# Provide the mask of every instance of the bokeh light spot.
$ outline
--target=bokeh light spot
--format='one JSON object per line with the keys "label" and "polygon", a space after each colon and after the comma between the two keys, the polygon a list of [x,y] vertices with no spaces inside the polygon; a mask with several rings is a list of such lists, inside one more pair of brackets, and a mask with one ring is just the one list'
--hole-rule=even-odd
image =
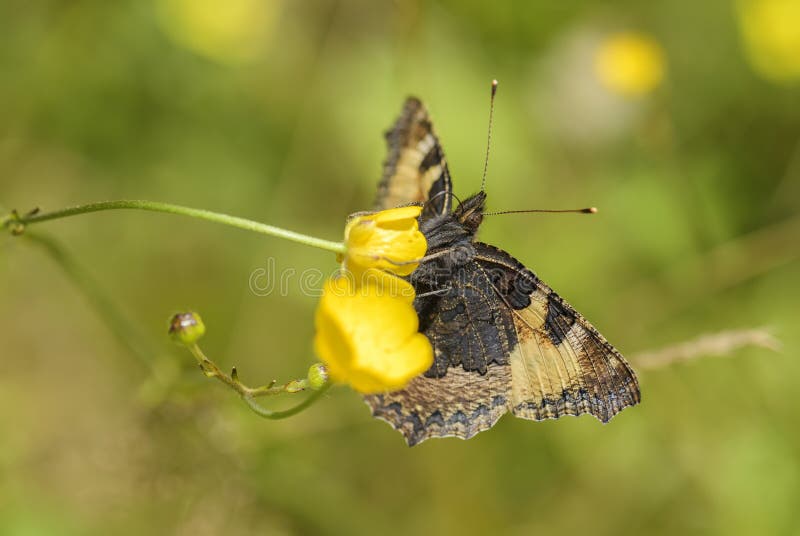
{"label": "bokeh light spot", "polygon": [[268,45],[270,37],[281,8],[282,0],[158,0],[162,24],[166,32],[175,42],[196,53],[223,63],[238,63],[250,61],[263,54]]}
{"label": "bokeh light spot", "polygon": [[663,50],[657,41],[645,34],[633,32],[624,32],[612,35],[601,43],[595,58],[595,71],[602,84],[610,90],[624,96],[640,96],[651,92],[659,86],[663,80],[665,72],[665,62]]}
{"label": "bokeh light spot", "polygon": [[787,82],[800,80],[800,3],[796,0],[741,0],[739,4],[738,17],[745,49],[751,65],[758,74],[766,79],[776,82]]}

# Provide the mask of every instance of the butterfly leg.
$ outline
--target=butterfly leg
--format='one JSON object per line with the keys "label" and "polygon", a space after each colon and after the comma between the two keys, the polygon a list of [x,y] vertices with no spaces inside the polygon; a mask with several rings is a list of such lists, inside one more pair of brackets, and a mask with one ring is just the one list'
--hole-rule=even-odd
{"label": "butterfly leg", "polygon": [[444,256],[452,251],[452,249],[447,249],[432,254],[423,256],[423,257],[406,261],[396,261],[387,257],[379,257],[379,259],[390,263],[396,266],[401,266],[413,264],[418,264],[430,261]]}

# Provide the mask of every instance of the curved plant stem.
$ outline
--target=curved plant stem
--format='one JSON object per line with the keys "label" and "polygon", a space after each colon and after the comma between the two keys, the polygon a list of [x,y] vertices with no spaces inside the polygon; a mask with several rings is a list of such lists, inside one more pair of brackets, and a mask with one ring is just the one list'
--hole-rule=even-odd
{"label": "curved plant stem", "polygon": [[258,415],[266,419],[277,420],[287,418],[299,413],[311,405],[330,388],[330,385],[326,385],[315,391],[302,402],[293,407],[286,410],[278,411],[270,410],[261,406],[254,398],[244,396],[242,397],[246,404]]}
{"label": "curved plant stem", "polygon": [[130,321],[86,269],[79,265],[71,255],[57,242],[49,237],[36,233],[29,233],[24,235],[26,239],[43,248],[73,283],[84,295],[111,331],[114,337],[136,357],[149,368],[153,368],[154,359],[160,352]]}
{"label": "curved plant stem", "polygon": [[314,391],[304,401],[289,409],[280,411],[271,410],[264,407],[256,401],[256,397],[275,395],[285,393],[298,393],[311,388],[308,379],[291,380],[285,384],[279,385],[274,381],[267,385],[253,388],[245,385],[239,380],[237,371],[234,367],[230,375],[223,372],[214,362],[207,358],[196,343],[186,346],[196,359],[203,373],[210,378],[216,378],[239,394],[242,399],[254,413],[264,418],[277,420],[293,416],[310,406],[330,387],[330,383],[326,384]]}
{"label": "curved plant stem", "polygon": [[[28,225],[77,215],[108,210],[131,209],[182,215],[206,220],[285,239],[302,244],[341,254],[346,251],[343,243],[325,240],[254,221],[221,213],[166,203],[138,200],[119,200],[87,204],[39,214],[38,208],[22,216],[16,211],[0,215],[0,228],[6,228],[16,235],[23,235]],[[308,378],[290,381],[285,384],[276,386],[274,381],[268,385],[252,388],[240,383],[235,367],[228,376],[205,356],[197,344],[186,345],[196,359],[206,377],[215,377],[237,392],[249,407],[259,416],[270,419],[282,419],[297,414],[314,403],[329,388],[331,384],[312,384]],[[135,344],[138,337],[130,335],[125,328],[126,322],[121,314],[99,289],[95,282],[54,242],[41,236],[27,235],[46,250],[87,294],[109,323],[116,337],[144,362],[152,366],[153,351]],[[314,388],[312,394],[294,407],[280,411],[269,410],[256,402],[255,397],[305,391]]]}
{"label": "curved plant stem", "polygon": [[231,226],[271,236],[282,238],[302,244],[338,253],[344,253],[345,248],[343,243],[321,239],[254,221],[230,215],[199,209],[166,203],[141,200],[116,200],[87,204],[44,213],[32,213],[20,216],[15,213],[4,221],[5,226],[14,225],[22,227],[51,220],[99,211],[125,209],[143,210],[188,216]]}

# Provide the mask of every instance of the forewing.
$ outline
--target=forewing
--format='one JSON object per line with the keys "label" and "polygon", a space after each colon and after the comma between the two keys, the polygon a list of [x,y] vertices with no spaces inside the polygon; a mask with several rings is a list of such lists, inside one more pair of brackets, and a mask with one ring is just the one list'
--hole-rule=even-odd
{"label": "forewing", "polygon": [[451,206],[451,182],[443,151],[434,131],[426,109],[419,99],[411,97],[406,100],[400,116],[390,130],[385,133],[388,150],[388,156],[384,164],[383,176],[379,184],[375,205],[376,210],[392,208],[413,203],[425,203],[423,217],[449,213]]}
{"label": "forewing", "polygon": [[492,246],[476,243],[477,261],[487,273],[497,293],[509,306],[513,312],[517,343],[509,355],[512,385],[510,408],[516,416],[536,420],[588,413],[605,423],[624,408],[640,402],[640,391],[635,373],[619,352],[587,321],[565,301],[509,254]]}

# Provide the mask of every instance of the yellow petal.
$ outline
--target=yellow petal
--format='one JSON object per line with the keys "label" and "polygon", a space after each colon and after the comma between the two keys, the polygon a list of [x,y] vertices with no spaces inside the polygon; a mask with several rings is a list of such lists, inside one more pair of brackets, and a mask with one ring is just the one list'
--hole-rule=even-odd
{"label": "yellow petal", "polygon": [[427,370],[433,362],[433,352],[429,340],[418,332],[418,317],[408,296],[398,296],[389,294],[377,284],[355,285],[347,278],[338,278],[326,282],[316,316],[315,351],[328,368],[332,380],[350,384],[354,389],[363,393],[384,392],[403,388],[409,380]]}
{"label": "yellow petal", "polygon": [[388,228],[394,228],[399,230],[412,228],[416,229],[416,221],[421,213],[422,206],[405,206],[381,211],[376,213],[373,217],[380,227]]}
{"label": "yellow petal", "polygon": [[338,276],[333,278],[327,282],[323,293],[331,292],[339,296],[346,296],[359,294],[363,296],[387,296],[397,298],[411,304],[416,296],[414,287],[407,281],[387,272],[375,268],[371,268],[360,272],[344,271]]}
{"label": "yellow petal", "polygon": [[381,269],[402,276],[409,275],[419,265],[414,261],[424,256],[427,249],[427,243],[423,234],[419,231],[417,219],[422,207],[408,206],[378,212],[374,214],[356,217],[350,220],[345,229],[345,242],[348,249],[343,263],[348,270],[359,272],[371,268]]}

